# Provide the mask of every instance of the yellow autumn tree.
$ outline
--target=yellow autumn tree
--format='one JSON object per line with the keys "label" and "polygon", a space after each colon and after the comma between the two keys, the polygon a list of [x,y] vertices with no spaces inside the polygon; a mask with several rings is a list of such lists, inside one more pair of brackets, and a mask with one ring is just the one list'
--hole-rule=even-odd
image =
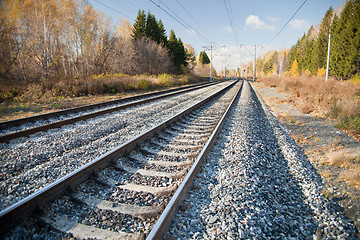
{"label": "yellow autumn tree", "polygon": [[292,64],[291,67],[290,72],[290,76],[293,77],[299,77],[298,64],[297,60],[295,59]]}
{"label": "yellow autumn tree", "polygon": [[324,68],[318,68],[317,70],[317,74],[315,74],[319,77],[321,77],[325,76],[326,72],[326,69]]}
{"label": "yellow autumn tree", "polygon": [[276,63],[274,63],[272,70],[269,74],[270,75],[276,75],[278,70],[278,67]]}
{"label": "yellow autumn tree", "polygon": [[130,39],[131,38],[132,28],[131,24],[130,23],[127,19],[125,19],[122,21],[123,22],[119,24],[117,28],[117,34],[118,34],[122,37],[126,39]]}

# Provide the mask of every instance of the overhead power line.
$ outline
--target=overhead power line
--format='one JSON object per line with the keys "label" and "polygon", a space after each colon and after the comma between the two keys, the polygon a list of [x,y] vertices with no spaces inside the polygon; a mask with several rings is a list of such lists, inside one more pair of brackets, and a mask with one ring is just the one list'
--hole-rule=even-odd
{"label": "overhead power line", "polygon": [[207,36],[211,38],[209,34],[207,32],[198,22],[190,13],[183,5],[179,0],[176,1],[179,3],[179,4],[187,13],[193,20],[201,29]]}
{"label": "overhead power line", "polygon": [[[236,23],[232,9],[231,2],[231,0],[227,0],[229,1],[229,6],[230,14],[234,28],[235,35],[238,37],[238,31]],[[240,46],[241,48],[241,43]]]}
{"label": "overhead power line", "polygon": [[136,20],[135,19],[117,10],[113,8],[112,8],[105,4],[96,0],[93,0],[96,2],[114,11],[132,20]]}
{"label": "overhead power line", "polygon": [[227,0],[223,0],[229,20],[235,40],[240,52],[240,48],[242,47],[246,50],[252,55],[253,55],[249,49],[244,46],[244,45],[239,43],[237,35],[237,31],[235,23],[235,19],[233,13],[231,5],[231,1],[229,0],[229,10],[226,1]]}
{"label": "overhead power line", "polygon": [[[232,29],[233,34],[237,45],[238,45],[240,51],[240,45],[238,40],[237,35],[235,31],[236,30],[234,24],[230,15],[229,10],[227,5],[226,0],[223,0],[227,14],[230,24],[230,25]],[[231,11],[232,13],[232,10]]]}
{"label": "overhead power line", "polygon": [[297,13],[303,6],[307,1],[308,0],[305,0],[301,5],[292,16],[287,22],[274,37],[265,45],[267,46],[276,38],[289,23]]}
{"label": "overhead power line", "polygon": [[127,2],[135,7],[135,8],[140,9],[138,6],[133,3],[133,1],[125,0]]}
{"label": "overhead power line", "polygon": [[162,2],[160,1],[166,8],[179,18],[180,19],[178,19],[171,14],[158,4],[153,1],[154,0],[148,0],[151,2],[156,6],[159,8],[176,21],[184,27],[190,31],[196,34],[196,36],[206,43],[209,43],[210,41],[202,35],[199,33],[182,19],[176,14],[168,7]]}
{"label": "overhead power line", "polygon": [[119,6],[123,9],[124,9],[124,8],[133,13],[135,13],[133,12],[137,13],[137,9],[135,9],[121,2],[115,0],[111,0],[112,2]]}

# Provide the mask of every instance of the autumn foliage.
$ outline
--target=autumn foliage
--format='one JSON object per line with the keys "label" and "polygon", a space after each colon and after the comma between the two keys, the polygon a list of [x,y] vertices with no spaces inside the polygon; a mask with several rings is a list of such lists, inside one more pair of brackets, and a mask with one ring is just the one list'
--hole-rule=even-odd
{"label": "autumn foliage", "polygon": [[[276,75],[291,77],[310,76],[325,77],[326,73],[329,38],[331,32],[331,36],[329,66],[329,76],[341,80],[346,80],[360,77],[360,1],[348,0],[343,6],[335,10],[331,7],[326,12],[321,22],[318,26],[311,26],[307,33],[305,34],[289,49],[277,51],[270,51],[256,60],[256,76],[261,77]],[[252,75],[252,61],[245,66],[251,71],[246,71]]]}
{"label": "autumn foliage", "polygon": [[360,139],[360,84],[349,81],[340,81],[333,79],[325,81],[323,77],[307,77],[303,76],[294,78],[290,77],[280,78],[276,76],[272,76],[261,79],[261,82],[270,87],[279,87],[291,93],[293,97],[293,100],[304,113],[311,113],[311,112],[324,117],[329,117],[337,120],[338,127],[351,131]]}
{"label": "autumn foliage", "polygon": [[[0,101],[15,99],[20,94],[29,93],[30,96],[36,89],[39,95],[47,93],[51,95],[80,95],[100,93],[109,89],[124,89],[120,87],[112,86],[111,81],[95,79],[91,76],[115,76],[119,73],[123,74],[112,81],[128,81],[124,74],[132,76],[141,74],[156,75],[164,73],[176,73],[182,65],[187,66],[187,52],[179,38],[175,38],[175,34],[168,40],[161,20],[157,21],[150,11],[145,19],[146,33],[154,32],[154,28],[159,29],[160,34],[159,38],[145,36],[132,38],[133,28],[125,18],[114,31],[110,19],[101,13],[94,10],[88,1],[76,0],[5,0],[0,3]],[[174,43],[177,47],[181,45],[182,53],[176,49],[176,53],[172,52]],[[180,53],[182,58],[180,62],[174,61]]]}

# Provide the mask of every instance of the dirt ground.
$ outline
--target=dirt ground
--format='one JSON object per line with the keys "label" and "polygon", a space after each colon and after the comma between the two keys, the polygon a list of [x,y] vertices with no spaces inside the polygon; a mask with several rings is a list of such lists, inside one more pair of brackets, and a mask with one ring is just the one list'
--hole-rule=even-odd
{"label": "dirt ground", "polygon": [[273,112],[290,131],[293,138],[304,151],[308,158],[313,164],[323,178],[324,184],[323,192],[326,197],[338,204],[340,210],[344,212],[350,220],[354,222],[358,230],[360,229],[360,142],[348,135],[344,132],[334,127],[335,122],[312,114],[302,114],[296,107],[296,101],[287,93],[278,88],[272,88],[264,86],[261,82],[255,82],[253,85]]}

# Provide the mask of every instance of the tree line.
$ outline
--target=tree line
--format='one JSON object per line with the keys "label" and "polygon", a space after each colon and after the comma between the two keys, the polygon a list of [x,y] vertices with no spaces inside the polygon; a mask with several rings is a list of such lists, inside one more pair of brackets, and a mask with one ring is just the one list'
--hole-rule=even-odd
{"label": "tree line", "polygon": [[180,70],[181,66],[186,67],[188,58],[186,50],[183,43],[180,38],[177,38],[173,30],[170,31],[169,39],[167,40],[166,31],[163,24],[161,20],[157,20],[153,14],[151,14],[149,10],[147,16],[144,11],[145,10],[139,11],[136,20],[134,24],[131,37],[135,40],[137,40],[145,38],[149,41],[153,41],[169,50],[169,55],[173,64]]}
{"label": "tree line", "polygon": [[53,81],[64,79],[71,81],[105,73],[122,73],[131,75],[147,73],[147,74],[174,73],[187,67],[189,59],[194,58],[194,52],[188,52],[180,38],[177,38],[172,29],[168,39],[162,20],[158,20],[149,11],[147,15],[143,11],[139,11],[135,24],[132,27],[126,19],[114,29],[109,18],[94,10],[86,0],[3,0],[0,5],[0,80],[2,84],[21,86],[26,83],[35,83]]}
{"label": "tree line", "polygon": [[[293,76],[305,75],[310,76],[314,75],[319,76],[323,76],[326,71],[327,58],[329,34],[331,31],[331,45],[329,71],[329,75],[337,79],[342,79],[346,80],[359,75],[360,71],[360,0],[351,0],[346,2],[342,10],[337,12],[331,7],[327,11],[320,24],[319,28],[311,27],[306,34],[304,34],[290,50],[276,51],[267,52],[264,57],[257,59],[256,66],[257,72],[257,76],[275,74],[286,74]],[[252,67],[250,63],[247,67],[249,72],[252,72]]]}

